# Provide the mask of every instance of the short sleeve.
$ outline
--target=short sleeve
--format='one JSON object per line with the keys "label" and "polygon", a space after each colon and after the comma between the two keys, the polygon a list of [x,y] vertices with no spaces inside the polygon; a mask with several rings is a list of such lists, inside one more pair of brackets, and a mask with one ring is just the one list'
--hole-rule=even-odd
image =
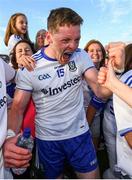
{"label": "short sleeve", "polygon": [[16,88],[27,91],[32,91],[33,87],[32,89],[32,79],[31,81],[32,77],[31,79],[32,72],[30,72],[26,69],[25,68],[23,69],[19,69],[16,75],[16,79],[15,80],[16,84]]}
{"label": "short sleeve", "polygon": [[82,49],[80,53],[77,53],[79,60],[78,59],[81,69],[82,72],[80,73],[84,74],[86,70],[90,69],[91,68],[95,67],[93,63],[93,62],[88,54],[88,53],[83,50]]}

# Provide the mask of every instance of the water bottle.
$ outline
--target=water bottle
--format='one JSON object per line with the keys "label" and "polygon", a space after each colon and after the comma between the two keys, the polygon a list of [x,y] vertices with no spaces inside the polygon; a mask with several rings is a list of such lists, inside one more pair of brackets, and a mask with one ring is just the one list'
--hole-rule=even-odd
{"label": "water bottle", "polygon": [[[32,151],[34,143],[33,139],[31,135],[31,131],[30,128],[25,128],[23,132],[23,134],[18,137],[18,141],[17,141],[16,145],[23,148],[28,149],[31,151]],[[23,167],[25,168],[12,168],[13,173],[17,175],[19,175],[23,174],[26,170],[28,168]]]}

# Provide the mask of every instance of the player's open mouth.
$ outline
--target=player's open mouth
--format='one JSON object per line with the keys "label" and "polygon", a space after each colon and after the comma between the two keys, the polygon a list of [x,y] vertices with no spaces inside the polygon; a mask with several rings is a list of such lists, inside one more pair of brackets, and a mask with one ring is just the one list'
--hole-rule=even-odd
{"label": "player's open mouth", "polygon": [[71,55],[72,57],[73,52],[63,52],[61,56],[60,61],[61,64],[65,64],[69,62]]}
{"label": "player's open mouth", "polygon": [[64,52],[62,56],[63,60],[68,61],[69,61],[70,57],[72,56],[73,52]]}

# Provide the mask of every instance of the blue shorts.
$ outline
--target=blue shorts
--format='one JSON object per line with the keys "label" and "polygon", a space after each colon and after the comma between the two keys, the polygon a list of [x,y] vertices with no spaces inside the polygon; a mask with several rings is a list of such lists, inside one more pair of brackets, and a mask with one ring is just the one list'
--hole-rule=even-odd
{"label": "blue shorts", "polygon": [[63,174],[64,165],[64,161],[68,161],[69,164],[73,167],[76,172],[85,173],[90,172],[96,169],[98,165],[97,164],[96,152],[95,151],[90,132],[89,131],[77,137],[76,137],[64,140],[52,141],[47,141],[36,138],[36,142],[38,147],[38,151],[40,163],[44,166],[45,172],[45,177],[49,179],[54,179],[58,177],[59,175]]}

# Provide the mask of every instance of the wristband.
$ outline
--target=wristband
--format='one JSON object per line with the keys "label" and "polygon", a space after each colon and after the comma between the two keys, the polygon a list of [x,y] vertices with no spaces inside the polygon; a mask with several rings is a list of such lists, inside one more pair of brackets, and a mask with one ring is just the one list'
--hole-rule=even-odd
{"label": "wristband", "polygon": [[6,140],[7,139],[13,137],[16,135],[14,131],[12,129],[8,129],[7,132]]}
{"label": "wristband", "polygon": [[91,100],[89,104],[93,106],[96,110],[103,109],[106,103],[107,102],[103,100],[94,95]]}

